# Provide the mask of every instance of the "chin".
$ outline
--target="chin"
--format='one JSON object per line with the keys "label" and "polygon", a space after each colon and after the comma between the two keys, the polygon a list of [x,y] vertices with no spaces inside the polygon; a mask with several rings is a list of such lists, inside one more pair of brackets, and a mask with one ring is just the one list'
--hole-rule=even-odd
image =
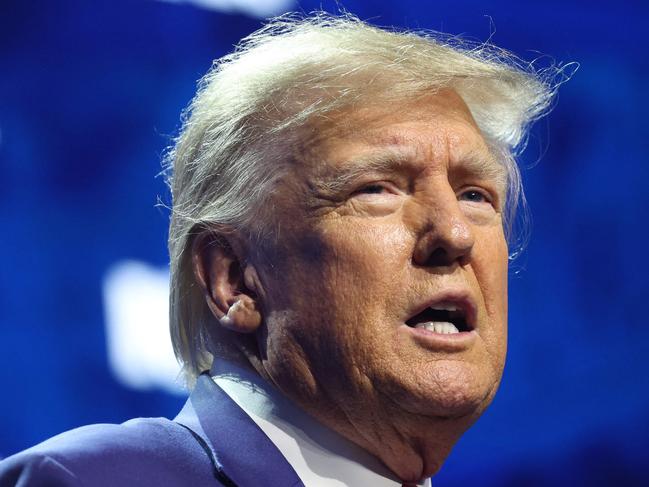
{"label": "chin", "polygon": [[491,402],[498,388],[500,376],[491,373],[483,368],[468,366],[460,362],[451,361],[443,363],[437,362],[428,378],[430,386],[427,390],[427,398],[421,406],[425,415],[446,419],[464,419],[468,420],[467,427],[476,420]]}

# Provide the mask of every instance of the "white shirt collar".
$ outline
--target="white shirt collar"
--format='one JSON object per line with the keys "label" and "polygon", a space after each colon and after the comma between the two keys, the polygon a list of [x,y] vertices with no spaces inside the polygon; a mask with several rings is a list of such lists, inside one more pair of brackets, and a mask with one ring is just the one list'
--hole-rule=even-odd
{"label": "white shirt collar", "polygon": [[[378,459],[350,441],[315,420],[287,399],[271,385],[255,372],[239,365],[219,358],[214,361],[211,372],[212,378],[248,415],[262,430],[281,452],[307,487],[324,485],[335,487],[370,485],[374,487],[401,487],[401,482]],[[430,479],[418,485],[422,487],[430,487]]]}

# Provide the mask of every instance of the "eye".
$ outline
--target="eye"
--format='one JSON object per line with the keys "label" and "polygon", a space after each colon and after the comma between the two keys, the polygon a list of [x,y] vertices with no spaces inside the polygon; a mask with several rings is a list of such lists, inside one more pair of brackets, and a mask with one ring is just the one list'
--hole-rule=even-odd
{"label": "eye", "polygon": [[482,191],[473,189],[462,192],[459,196],[460,200],[472,202],[477,203],[491,203],[491,199]]}
{"label": "eye", "polygon": [[380,194],[386,192],[386,187],[380,184],[370,184],[368,185],[363,187],[356,191],[357,194]]}
{"label": "eye", "polygon": [[353,191],[352,196],[360,196],[362,197],[367,195],[370,196],[374,195],[387,196],[394,196],[400,193],[399,188],[390,182],[378,181],[376,182],[370,182],[366,184],[358,186],[356,190]]}

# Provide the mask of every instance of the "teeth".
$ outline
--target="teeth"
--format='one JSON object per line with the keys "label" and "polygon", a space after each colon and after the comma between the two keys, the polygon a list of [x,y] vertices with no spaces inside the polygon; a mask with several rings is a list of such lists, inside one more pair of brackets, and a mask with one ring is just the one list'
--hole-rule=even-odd
{"label": "teeth", "polygon": [[428,322],[424,323],[416,324],[415,328],[422,328],[435,333],[446,334],[460,333],[456,326],[451,323],[447,322]]}
{"label": "teeth", "polygon": [[431,306],[431,309],[443,311],[447,311],[451,312],[458,311],[458,307],[452,304],[437,304],[439,305]]}

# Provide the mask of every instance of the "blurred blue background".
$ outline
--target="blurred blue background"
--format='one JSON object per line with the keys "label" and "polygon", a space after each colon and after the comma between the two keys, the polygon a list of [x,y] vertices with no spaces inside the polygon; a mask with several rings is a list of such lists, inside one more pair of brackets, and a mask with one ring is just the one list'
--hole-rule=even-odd
{"label": "blurred blue background", "polygon": [[[179,115],[194,93],[196,80],[241,38],[261,25],[261,16],[290,10],[337,9],[333,2],[277,0],[176,2],[115,0],[109,1],[3,1],[0,13],[0,256],[0,457],[7,456],[61,431],[92,422],[121,422],[135,416],[174,416],[185,399],[174,388],[165,330],[166,211],[155,206],[158,198],[169,201],[160,173],[160,155],[179,126]],[[510,349],[503,385],[492,407],[459,443],[436,480],[435,486],[649,485],[649,360],[648,279],[649,141],[647,125],[649,74],[646,34],[647,2],[507,1],[351,1],[342,3],[347,10],[376,24],[439,30],[493,42],[531,61],[542,54],[563,62],[578,61],[582,68],[561,89],[555,110],[536,127],[522,161],[534,232],[526,253],[516,262],[510,283]],[[142,337],[157,329],[159,338],[147,345]]]}

